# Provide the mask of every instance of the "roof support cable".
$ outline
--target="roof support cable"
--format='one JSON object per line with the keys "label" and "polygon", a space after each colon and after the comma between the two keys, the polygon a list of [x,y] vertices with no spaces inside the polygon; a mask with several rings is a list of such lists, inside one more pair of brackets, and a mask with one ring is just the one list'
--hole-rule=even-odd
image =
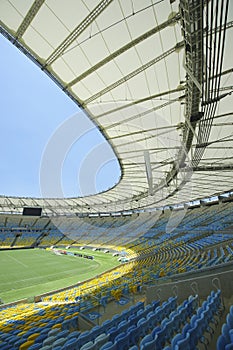
{"label": "roof support cable", "polygon": [[[220,90],[221,74],[223,63],[223,57],[225,45],[225,39],[227,24],[227,19],[229,0],[226,1],[222,0],[221,5],[219,10],[220,1],[217,1],[216,9],[214,5],[214,1],[211,2],[211,6],[210,13],[207,4],[206,16],[207,28],[209,28],[209,36],[206,37],[206,65],[205,70],[206,74],[203,89],[203,96],[204,100],[202,103],[203,118],[199,121],[198,142],[197,144],[207,144],[217,106],[219,100],[228,95],[226,94],[220,95]],[[205,151],[205,147],[200,148],[196,147],[193,160],[193,166],[197,166]],[[220,31],[218,28],[218,19],[220,23],[224,23]],[[215,17],[215,23],[213,22]]]}

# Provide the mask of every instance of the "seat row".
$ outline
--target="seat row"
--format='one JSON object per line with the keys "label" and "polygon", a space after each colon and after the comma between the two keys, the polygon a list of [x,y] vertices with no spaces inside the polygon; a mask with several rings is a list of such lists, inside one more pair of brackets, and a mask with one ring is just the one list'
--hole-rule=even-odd
{"label": "seat row", "polygon": [[[203,302],[202,306],[198,308],[194,314],[188,313],[184,305],[180,310],[180,318],[178,312],[167,320],[163,321],[160,327],[156,327],[148,336],[143,338],[140,343],[140,350],[150,350],[154,349],[159,350],[195,350],[199,348],[198,346],[199,342],[204,344],[205,348],[209,344],[209,340],[205,335],[207,332],[211,338],[214,333],[213,327],[217,320],[218,314],[222,308],[220,295],[220,291],[215,292],[211,292],[206,301]],[[130,350],[136,350],[136,346],[135,348]]]}
{"label": "seat row", "polygon": [[226,321],[222,326],[222,328],[220,336],[218,337],[217,344],[217,350],[233,350],[233,305],[232,305],[229,310],[229,312],[226,317]]}

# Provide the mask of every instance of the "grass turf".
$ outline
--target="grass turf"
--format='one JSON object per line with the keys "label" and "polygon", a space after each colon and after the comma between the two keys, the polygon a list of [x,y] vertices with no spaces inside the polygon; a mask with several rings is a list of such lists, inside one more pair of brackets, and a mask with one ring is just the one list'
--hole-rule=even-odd
{"label": "grass turf", "polygon": [[0,298],[6,303],[24,298],[28,298],[37,295],[50,291],[65,287],[93,277],[120,264],[118,260],[110,254],[105,254],[102,252],[94,252],[90,250],[79,251],[78,249],[71,249],[71,251],[77,251],[81,254],[85,254],[94,256],[94,260],[64,255],[58,256],[49,251],[42,249],[33,249],[31,250],[12,250],[0,252]]}

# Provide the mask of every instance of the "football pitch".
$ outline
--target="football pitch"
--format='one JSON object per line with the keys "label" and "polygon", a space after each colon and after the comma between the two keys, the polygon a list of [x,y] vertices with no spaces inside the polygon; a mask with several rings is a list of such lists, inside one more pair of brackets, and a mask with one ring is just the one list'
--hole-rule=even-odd
{"label": "football pitch", "polygon": [[0,251],[0,297],[4,303],[31,297],[47,292],[68,286],[85,280],[93,277],[120,264],[117,259],[110,254],[104,254],[103,252],[88,250],[81,251],[74,248],[69,251],[76,251],[82,254],[92,255],[94,260],[66,255],[56,255],[49,250],[39,249],[18,250]]}

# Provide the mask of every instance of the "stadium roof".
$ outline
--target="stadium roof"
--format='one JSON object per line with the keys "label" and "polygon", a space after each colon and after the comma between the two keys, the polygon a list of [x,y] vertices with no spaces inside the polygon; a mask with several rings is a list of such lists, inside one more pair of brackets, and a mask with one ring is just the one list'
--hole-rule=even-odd
{"label": "stadium roof", "polygon": [[0,212],[21,212],[24,206],[40,206],[49,215],[83,212],[114,212],[152,208],[190,201],[232,190],[233,174],[232,151],[233,147],[232,96],[233,83],[232,50],[233,2],[224,0],[199,1],[195,0],[103,0],[69,1],[37,0],[33,1],[1,0],[0,7],[1,33],[29,57],[46,73],[82,108],[108,140],[120,163],[122,174],[120,181],[114,188],[100,194],[79,198],[36,198],[0,197]]}

